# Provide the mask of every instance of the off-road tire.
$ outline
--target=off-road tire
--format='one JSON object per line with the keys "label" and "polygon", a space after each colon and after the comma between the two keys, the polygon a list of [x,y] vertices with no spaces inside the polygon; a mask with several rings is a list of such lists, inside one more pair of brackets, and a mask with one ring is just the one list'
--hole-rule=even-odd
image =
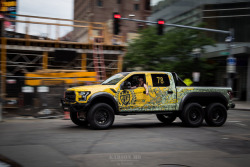
{"label": "off-road tire", "polygon": [[175,115],[168,115],[160,114],[156,114],[157,119],[163,123],[166,124],[170,124],[175,121],[176,117]]}
{"label": "off-road tire", "polygon": [[205,118],[206,123],[210,126],[217,126],[215,127],[221,126],[226,122],[227,116],[227,111],[224,105],[223,105],[219,103],[214,103],[210,104],[206,109],[206,113]]}
{"label": "off-road tire", "polygon": [[96,129],[107,129],[112,126],[112,125],[114,121],[114,113],[113,109],[110,105],[103,103],[98,103],[94,105],[90,108],[90,109],[87,115],[87,120],[89,123],[91,128]]}
{"label": "off-road tire", "polygon": [[184,109],[181,114],[181,119],[186,126],[193,127],[197,127],[201,126],[204,118],[204,114],[203,109],[201,105],[197,103],[191,103],[187,104],[184,108]]}

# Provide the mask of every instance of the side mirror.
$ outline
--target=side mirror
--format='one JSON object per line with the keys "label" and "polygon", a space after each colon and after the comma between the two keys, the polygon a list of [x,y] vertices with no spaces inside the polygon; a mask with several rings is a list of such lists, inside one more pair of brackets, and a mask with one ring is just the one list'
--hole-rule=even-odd
{"label": "side mirror", "polygon": [[120,89],[122,90],[127,89],[131,89],[131,83],[127,81],[124,81],[121,85]]}

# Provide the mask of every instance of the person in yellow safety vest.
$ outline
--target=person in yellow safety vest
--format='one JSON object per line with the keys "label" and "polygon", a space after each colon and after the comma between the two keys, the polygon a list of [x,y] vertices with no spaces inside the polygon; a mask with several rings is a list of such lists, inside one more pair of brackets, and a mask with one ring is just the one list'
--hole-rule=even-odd
{"label": "person in yellow safety vest", "polygon": [[191,79],[187,78],[185,78],[183,82],[188,86],[192,85],[193,83]]}

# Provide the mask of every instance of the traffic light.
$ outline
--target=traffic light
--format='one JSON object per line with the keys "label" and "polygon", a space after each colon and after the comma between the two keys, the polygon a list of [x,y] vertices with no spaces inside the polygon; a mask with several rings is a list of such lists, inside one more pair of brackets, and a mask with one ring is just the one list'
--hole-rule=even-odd
{"label": "traffic light", "polygon": [[120,21],[121,15],[119,13],[115,12],[113,14],[113,33],[116,35],[118,35],[120,31]]}
{"label": "traffic light", "polygon": [[157,34],[159,35],[163,35],[163,31],[165,22],[163,19],[158,19],[157,26]]}

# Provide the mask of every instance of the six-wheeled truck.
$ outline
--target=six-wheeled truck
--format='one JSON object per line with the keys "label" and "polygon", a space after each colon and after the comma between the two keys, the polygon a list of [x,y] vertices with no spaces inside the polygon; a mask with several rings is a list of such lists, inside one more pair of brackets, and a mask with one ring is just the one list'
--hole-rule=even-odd
{"label": "six-wheeled truck", "polygon": [[[122,72],[114,75],[106,80],[101,85],[82,86],[66,89],[65,96],[61,101],[64,110],[70,111],[70,116],[73,123],[80,126],[84,126],[88,125],[94,129],[106,129],[112,126],[116,115],[154,114],[155,114],[158,120],[166,124],[171,124],[178,116],[186,126],[195,127],[201,126],[204,119],[209,126],[222,126],[225,122],[227,118],[227,110],[230,108],[234,108],[234,104],[232,101],[232,89],[224,87],[198,87],[186,86],[184,82],[180,79],[176,73],[166,72]],[[138,80],[140,77],[144,82],[146,86],[138,86]]]}

